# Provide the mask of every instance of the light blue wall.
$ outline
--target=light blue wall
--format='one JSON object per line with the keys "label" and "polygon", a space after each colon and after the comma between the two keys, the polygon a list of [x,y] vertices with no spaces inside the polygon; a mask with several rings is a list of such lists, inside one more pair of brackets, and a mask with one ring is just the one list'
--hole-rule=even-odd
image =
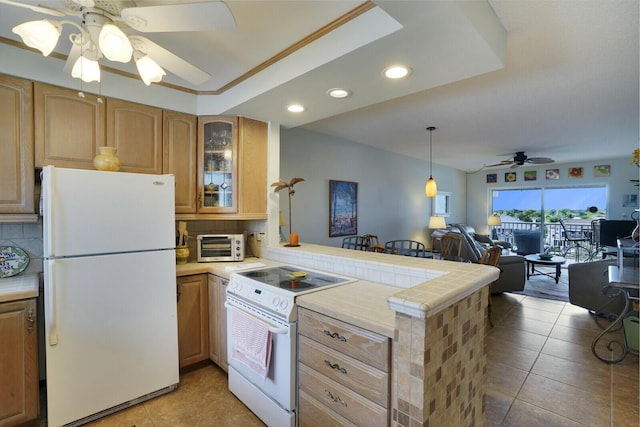
{"label": "light blue wall", "polygon": [[[595,161],[520,167],[516,169],[505,168],[488,170],[484,170],[475,174],[469,174],[467,178],[468,195],[467,200],[467,217],[470,225],[474,226],[477,230],[487,232],[486,220],[489,214],[491,190],[498,189],[543,188],[604,185],[607,189],[608,199],[607,205],[599,208],[607,208],[607,219],[629,219],[634,207],[623,207],[623,196],[627,194],[638,194],[638,188],[630,180],[639,178],[640,169],[630,162],[631,152],[627,158],[607,159]],[[610,177],[594,177],[594,165],[611,165]],[[569,167],[582,167],[584,174],[583,178],[568,178],[568,171]],[[560,176],[559,180],[545,180],[545,173],[546,169],[559,169]],[[537,170],[537,181],[523,181],[523,171]],[[517,171],[517,181],[512,183],[505,183],[504,174],[510,171]],[[498,182],[494,184],[486,184],[486,173],[498,173]]]}
{"label": "light blue wall", "polygon": [[[377,234],[381,242],[397,239],[411,239],[429,243],[427,224],[431,209],[431,199],[425,198],[424,187],[428,173],[427,162],[377,149],[358,143],[300,129],[282,129],[280,136],[280,168],[281,178],[287,181],[294,177],[303,177],[305,181],[295,185],[296,192],[292,199],[293,227],[292,231],[300,233],[300,241],[331,246],[341,246],[342,237],[329,238],[329,180],[358,182],[358,234]],[[452,192],[451,216],[446,219],[448,223],[466,221],[466,173],[434,163],[433,176],[437,181],[439,190]],[[288,200],[285,189],[280,194],[280,207],[288,223]],[[288,224],[283,234],[288,238]]]}

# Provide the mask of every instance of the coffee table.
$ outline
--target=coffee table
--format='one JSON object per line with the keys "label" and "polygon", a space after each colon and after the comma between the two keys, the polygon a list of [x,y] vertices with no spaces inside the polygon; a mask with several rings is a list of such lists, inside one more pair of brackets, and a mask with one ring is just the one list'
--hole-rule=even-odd
{"label": "coffee table", "polygon": [[[561,265],[565,264],[566,260],[564,257],[558,256],[554,256],[548,260],[539,258],[539,254],[530,254],[525,256],[527,273],[527,280],[530,276],[539,275],[544,275],[555,279],[556,285],[559,281],[559,278],[561,274]],[[555,276],[551,273],[544,272],[539,270],[535,270],[535,265],[551,266],[555,266]]]}

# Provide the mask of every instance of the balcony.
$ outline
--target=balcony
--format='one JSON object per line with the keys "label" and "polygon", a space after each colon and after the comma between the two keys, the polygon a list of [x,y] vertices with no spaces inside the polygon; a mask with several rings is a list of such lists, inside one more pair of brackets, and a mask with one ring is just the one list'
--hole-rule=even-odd
{"label": "balcony", "polygon": [[566,238],[565,233],[560,223],[512,222],[502,222],[501,226],[495,227],[492,232],[492,237],[497,240],[508,242],[514,246],[513,234],[514,230],[538,230],[543,229],[544,243],[544,247],[547,252],[567,258],[567,263],[578,262],[585,262],[602,257],[604,248],[599,245],[599,231],[597,223],[592,224],[591,221],[580,220],[570,221],[565,221],[566,227],[571,236],[583,236],[584,240],[578,243],[570,241]]}

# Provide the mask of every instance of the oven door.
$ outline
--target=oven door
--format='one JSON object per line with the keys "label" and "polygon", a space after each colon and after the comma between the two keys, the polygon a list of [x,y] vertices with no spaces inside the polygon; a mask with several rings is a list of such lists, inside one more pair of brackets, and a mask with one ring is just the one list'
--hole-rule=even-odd
{"label": "oven door", "polygon": [[[240,299],[227,295],[225,306],[227,307],[227,342],[228,364],[243,377],[263,392],[270,398],[278,403],[281,407],[290,412],[295,410],[296,404],[295,396],[296,374],[295,357],[297,325],[277,318]],[[271,359],[267,377],[265,379],[242,363],[233,359],[232,354],[233,332],[231,326],[231,311],[229,307],[241,310],[247,314],[263,321],[269,324],[272,337]]]}

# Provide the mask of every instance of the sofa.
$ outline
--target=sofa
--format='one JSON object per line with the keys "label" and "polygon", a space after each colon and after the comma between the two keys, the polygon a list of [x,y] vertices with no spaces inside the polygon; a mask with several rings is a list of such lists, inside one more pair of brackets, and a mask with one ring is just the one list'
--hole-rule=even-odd
{"label": "sofa", "polygon": [[[523,291],[526,279],[526,271],[525,260],[523,256],[502,254],[499,261],[498,267],[501,271],[499,278],[495,282],[491,284],[491,293],[494,294],[511,291]],[[490,245],[483,236],[476,237],[475,229],[471,226],[464,224],[455,224],[443,230],[434,230],[432,235],[434,238],[433,251],[438,251],[438,237],[448,233],[454,233],[462,236],[463,246],[461,252],[461,257],[464,261],[475,263],[479,262],[485,249]]]}

